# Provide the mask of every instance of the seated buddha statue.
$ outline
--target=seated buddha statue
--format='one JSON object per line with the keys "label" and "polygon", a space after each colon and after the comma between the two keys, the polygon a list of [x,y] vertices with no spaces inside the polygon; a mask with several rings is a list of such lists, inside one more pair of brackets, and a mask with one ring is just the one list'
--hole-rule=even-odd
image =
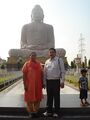
{"label": "seated buddha statue", "polygon": [[[31,16],[31,23],[26,24],[22,27],[21,36],[21,44],[20,42],[21,48],[19,49],[10,49],[9,52],[9,56],[16,56],[27,57],[29,56],[31,52],[36,52],[39,57],[47,56],[48,50],[50,48],[54,48],[55,46],[54,31],[53,26],[45,23],[43,21],[44,17],[44,13],[43,10],[40,5],[34,5],[36,6],[32,9]],[[63,54],[60,56],[64,56],[65,54],[66,53],[64,49],[58,49],[58,53]]]}

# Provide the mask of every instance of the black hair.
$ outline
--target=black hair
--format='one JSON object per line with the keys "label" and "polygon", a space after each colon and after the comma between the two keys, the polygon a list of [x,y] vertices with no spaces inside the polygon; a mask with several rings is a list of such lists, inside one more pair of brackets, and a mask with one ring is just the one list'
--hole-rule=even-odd
{"label": "black hair", "polygon": [[82,68],[81,71],[81,73],[86,73],[88,71],[84,68]]}
{"label": "black hair", "polygon": [[30,56],[35,55],[37,55],[36,52],[31,52]]}
{"label": "black hair", "polygon": [[54,48],[50,48],[49,51],[52,50],[56,53],[56,49]]}

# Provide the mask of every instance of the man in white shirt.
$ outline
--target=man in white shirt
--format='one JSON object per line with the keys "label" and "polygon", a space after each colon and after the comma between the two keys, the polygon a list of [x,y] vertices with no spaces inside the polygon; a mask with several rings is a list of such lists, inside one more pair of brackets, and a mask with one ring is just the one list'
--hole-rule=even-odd
{"label": "man in white shirt", "polygon": [[[52,116],[57,117],[59,116],[60,104],[60,87],[63,88],[64,88],[64,78],[65,74],[64,63],[62,59],[56,56],[56,50],[54,48],[50,48],[49,50],[49,54],[50,58],[45,62],[44,71],[44,82],[43,80],[45,87],[46,85],[47,97],[47,111],[43,114],[46,116]],[[54,105],[55,109],[54,114],[52,109],[53,107],[53,102],[54,100]]]}

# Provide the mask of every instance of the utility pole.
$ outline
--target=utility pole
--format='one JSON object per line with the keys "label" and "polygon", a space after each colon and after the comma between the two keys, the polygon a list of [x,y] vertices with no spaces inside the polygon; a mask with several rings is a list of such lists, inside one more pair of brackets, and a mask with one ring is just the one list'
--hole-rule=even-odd
{"label": "utility pole", "polygon": [[85,50],[84,47],[85,46],[84,41],[85,40],[82,36],[82,33],[80,33],[79,46],[79,51],[81,58],[81,64],[83,62],[83,58]]}

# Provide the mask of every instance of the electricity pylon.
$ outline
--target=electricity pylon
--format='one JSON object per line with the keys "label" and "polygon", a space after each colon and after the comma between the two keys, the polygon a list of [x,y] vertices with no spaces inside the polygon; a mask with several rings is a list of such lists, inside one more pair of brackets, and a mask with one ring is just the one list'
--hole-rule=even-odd
{"label": "electricity pylon", "polygon": [[79,46],[79,51],[81,58],[81,64],[83,62],[83,58],[85,50],[85,45],[84,40],[86,40],[82,37],[82,33],[80,33]]}

